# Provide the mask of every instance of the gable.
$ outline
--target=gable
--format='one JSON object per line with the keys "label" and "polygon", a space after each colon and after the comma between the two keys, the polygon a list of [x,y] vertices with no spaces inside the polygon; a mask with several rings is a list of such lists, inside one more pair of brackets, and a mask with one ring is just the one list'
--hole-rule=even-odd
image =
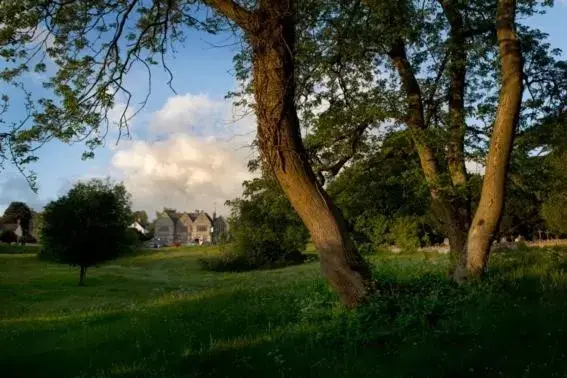
{"label": "gable", "polygon": [[174,223],[172,219],[168,216],[167,215],[161,217],[156,220],[155,225],[156,229],[159,227],[173,227]]}
{"label": "gable", "polygon": [[212,219],[205,213],[203,212],[199,214],[195,221],[195,223],[202,225],[212,225]]}
{"label": "gable", "polygon": [[187,227],[192,225],[193,221],[189,215],[190,214],[184,213],[177,219],[186,226],[188,226]]}

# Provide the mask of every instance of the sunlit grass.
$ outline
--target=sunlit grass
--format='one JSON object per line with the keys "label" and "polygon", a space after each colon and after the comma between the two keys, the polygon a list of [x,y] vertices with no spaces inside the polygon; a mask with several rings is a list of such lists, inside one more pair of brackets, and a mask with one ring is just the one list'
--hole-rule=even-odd
{"label": "sunlit grass", "polygon": [[447,256],[421,253],[399,255],[380,253],[371,257],[379,285],[378,296],[355,313],[344,310],[323,280],[317,262],[280,269],[239,273],[215,273],[201,271],[197,262],[204,255],[218,253],[218,247],[190,247],[142,251],[88,270],[86,287],[77,287],[78,269],[39,260],[32,254],[0,255],[0,377],[187,377],[220,376],[302,377],[307,376],[346,377],[383,376],[404,377],[502,376],[507,377],[564,377],[567,373],[565,362],[567,347],[567,250],[559,248],[510,251],[493,254],[487,281],[460,288],[446,279]]}

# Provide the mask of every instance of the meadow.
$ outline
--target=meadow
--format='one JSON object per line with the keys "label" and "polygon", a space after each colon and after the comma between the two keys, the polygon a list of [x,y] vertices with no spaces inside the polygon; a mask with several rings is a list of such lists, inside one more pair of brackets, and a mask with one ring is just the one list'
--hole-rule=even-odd
{"label": "meadow", "polygon": [[198,262],[199,257],[217,253],[215,247],[197,247],[141,251],[89,270],[85,287],[77,287],[78,269],[39,260],[29,247],[3,247],[0,257],[0,377],[409,377],[567,377],[567,248],[524,248],[492,254],[488,280],[460,287],[446,280],[447,256],[428,253],[400,254],[380,253],[370,257],[379,283],[377,295],[363,308],[352,312],[342,308],[323,280],[316,261],[286,268],[242,273],[218,273],[201,271]]}

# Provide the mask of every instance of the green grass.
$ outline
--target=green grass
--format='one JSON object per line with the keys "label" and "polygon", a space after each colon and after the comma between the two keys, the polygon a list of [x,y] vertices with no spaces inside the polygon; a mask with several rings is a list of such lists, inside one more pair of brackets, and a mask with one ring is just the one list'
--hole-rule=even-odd
{"label": "green grass", "polygon": [[39,252],[40,247],[37,245],[23,245],[25,246],[17,245],[11,245],[4,243],[0,243],[0,254],[34,254]]}
{"label": "green grass", "polygon": [[0,377],[304,377],[567,377],[567,249],[534,249],[493,254],[489,280],[465,287],[457,287],[445,279],[446,257],[420,253],[409,255],[380,254],[372,257],[380,292],[365,308],[352,312],[344,310],[322,280],[318,262],[274,270],[239,273],[217,273],[200,271],[197,261],[203,256],[217,253],[214,248],[192,248],[141,252],[88,270],[86,287],[77,287],[78,269],[41,261],[32,254],[0,254]]}

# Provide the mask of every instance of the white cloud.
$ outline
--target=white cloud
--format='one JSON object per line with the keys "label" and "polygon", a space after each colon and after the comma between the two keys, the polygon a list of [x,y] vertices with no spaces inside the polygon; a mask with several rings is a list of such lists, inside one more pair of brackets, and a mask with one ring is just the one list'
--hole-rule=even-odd
{"label": "white cloud", "polygon": [[485,170],[485,166],[482,164],[475,161],[470,160],[466,160],[468,161],[465,161],[465,166],[468,173],[484,175]]}
{"label": "white cloud", "polygon": [[242,124],[235,123],[235,115],[231,113],[232,108],[230,103],[226,101],[213,100],[206,94],[189,94],[170,97],[162,108],[153,115],[149,128],[150,134],[157,135],[161,135],[174,132],[190,133],[196,136],[214,136],[230,134],[231,131],[242,128]]}
{"label": "white cloud", "polygon": [[164,207],[172,207],[182,211],[201,209],[212,212],[215,206],[218,213],[227,213],[224,202],[240,195],[242,181],[251,177],[246,166],[247,162],[253,155],[252,150],[248,147],[254,136],[255,120],[250,116],[235,120],[230,103],[223,101],[215,101],[204,95],[186,94],[170,98],[161,109],[152,115],[149,127],[159,138],[153,141],[143,140],[136,140],[126,143],[120,143],[114,153],[111,164],[114,177],[121,177],[132,196],[134,208],[147,210],[150,216]]}

